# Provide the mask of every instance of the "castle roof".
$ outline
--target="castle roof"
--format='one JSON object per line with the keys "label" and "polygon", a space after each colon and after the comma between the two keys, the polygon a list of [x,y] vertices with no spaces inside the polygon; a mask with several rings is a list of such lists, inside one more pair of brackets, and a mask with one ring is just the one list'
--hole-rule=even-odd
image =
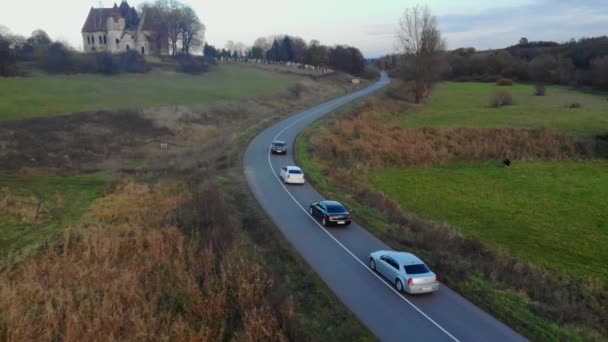
{"label": "castle roof", "polygon": [[91,8],[81,32],[103,32],[107,31],[107,22],[109,18],[113,18],[117,22],[120,18],[125,19],[127,28],[130,29],[136,29],[139,22],[139,17],[135,9],[130,7],[126,1],[123,1],[119,8],[116,4],[111,8]]}
{"label": "castle roof", "polygon": [[82,29],[82,32],[94,32],[107,31],[107,21],[111,16],[117,21],[121,17],[120,13],[113,8],[91,8],[88,16]]}

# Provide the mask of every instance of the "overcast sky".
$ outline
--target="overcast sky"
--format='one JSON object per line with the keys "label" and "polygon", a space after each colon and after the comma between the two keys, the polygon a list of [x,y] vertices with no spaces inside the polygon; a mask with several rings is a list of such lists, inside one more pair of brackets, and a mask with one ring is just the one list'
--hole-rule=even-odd
{"label": "overcast sky", "polygon": [[[327,45],[348,44],[360,48],[366,57],[374,57],[395,51],[395,31],[397,22],[404,9],[417,3],[427,3],[438,17],[439,24],[450,48],[470,46],[480,49],[504,47],[515,43],[524,36],[531,40],[551,40],[560,42],[575,38],[608,35],[608,0],[492,0],[432,0],[426,1],[388,0],[184,0],[194,8],[207,28],[206,40],[217,47],[224,47],[227,40],[231,40],[251,45],[257,37],[279,34],[288,34],[300,36],[306,40],[316,39]],[[82,46],[80,31],[91,6],[98,7],[111,7],[115,1],[101,0],[4,0],[0,12],[0,25],[6,26],[14,33],[28,35],[37,28],[45,29],[53,39],[65,40],[78,49]],[[138,5],[144,1],[131,0],[129,5]]]}

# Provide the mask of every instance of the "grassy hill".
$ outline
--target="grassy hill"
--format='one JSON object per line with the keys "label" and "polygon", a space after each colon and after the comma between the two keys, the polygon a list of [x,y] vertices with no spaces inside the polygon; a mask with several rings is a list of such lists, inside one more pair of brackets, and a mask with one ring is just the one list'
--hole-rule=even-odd
{"label": "grassy hill", "polygon": [[0,121],[71,113],[84,111],[163,106],[168,105],[199,105],[239,100],[271,93],[286,88],[297,81],[297,76],[268,72],[257,69],[234,65],[222,65],[201,76],[195,76],[173,72],[157,71],[146,74],[129,74],[107,77],[96,75],[41,75],[25,78],[0,78]]}
{"label": "grassy hill", "polygon": [[[438,85],[429,99],[427,105],[423,108],[404,115],[400,121],[403,126],[409,128],[419,128],[427,126],[439,128],[476,127],[544,127],[561,132],[572,132],[580,135],[595,134],[608,132],[608,95],[599,93],[585,93],[565,87],[555,86],[548,87],[546,96],[534,96],[534,86],[520,83],[510,87],[500,87],[487,83],[458,83],[450,82]],[[493,108],[489,105],[492,94],[499,90],[505,90],[511,92],[515,101],[514,105],[497,108]],[[574,109],[566,108],[573,103],[579,103],[582,108]]]}

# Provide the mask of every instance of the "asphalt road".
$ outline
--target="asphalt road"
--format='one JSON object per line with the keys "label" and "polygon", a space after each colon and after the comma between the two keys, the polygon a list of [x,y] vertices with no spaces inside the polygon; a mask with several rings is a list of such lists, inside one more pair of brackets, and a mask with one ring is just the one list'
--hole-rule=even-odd
{"label": "asphalt road", "polygon": [[269,144],[275,139],[285,140],[291,148],[299,132],[314,121],[344,105],[379,90],[391,81],[384,74],[380,81],[365,89],[333,100],[287,118],[262,132],[248,146],[244,159],[245,174],[249,185],[260,204],[290,242],[314,270],[349,309],[382,341],[403,341],[407,340],[424,341],[518,341],[524,338],[447,287],[442,285],[439,291],[430,295],[404,295],[397,293],[392,286],[367,267],[369,252],[390,248],[355,222],[348,227],[324,228],[308,215],[309,203],[324,199],[311,185],[284,186],[278,176],[281,166],[295,165],[291,151],[286,156],[274,156],[269,153]]}

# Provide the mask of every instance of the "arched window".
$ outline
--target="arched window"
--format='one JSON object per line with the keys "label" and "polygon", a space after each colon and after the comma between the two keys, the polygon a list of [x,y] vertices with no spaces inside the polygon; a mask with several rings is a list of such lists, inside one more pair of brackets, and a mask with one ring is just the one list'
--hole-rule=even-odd
{"label": "arched window", "polygon": [[107,36],[104,36],[104,44],[107,44]]}
{"label": "arched window", "polygon": [[141,54],[144,55],[145,55],[145,48],[143,47],[141,47]]}
{"label": "arched window", "polygon": [[102,37],[100,34],[99,39],[99,43],[101,46],[102,42],[103,44]]}
{"label": "arched window", "polygon": [[116,45],[118,46],[120,42],[118,38],[116,40]]}
{"label": "arched window", "polygon": [[87,44],[91,45],[89,44],[91,44],[90,39],[89,35],[88,37],[87,35]]}

